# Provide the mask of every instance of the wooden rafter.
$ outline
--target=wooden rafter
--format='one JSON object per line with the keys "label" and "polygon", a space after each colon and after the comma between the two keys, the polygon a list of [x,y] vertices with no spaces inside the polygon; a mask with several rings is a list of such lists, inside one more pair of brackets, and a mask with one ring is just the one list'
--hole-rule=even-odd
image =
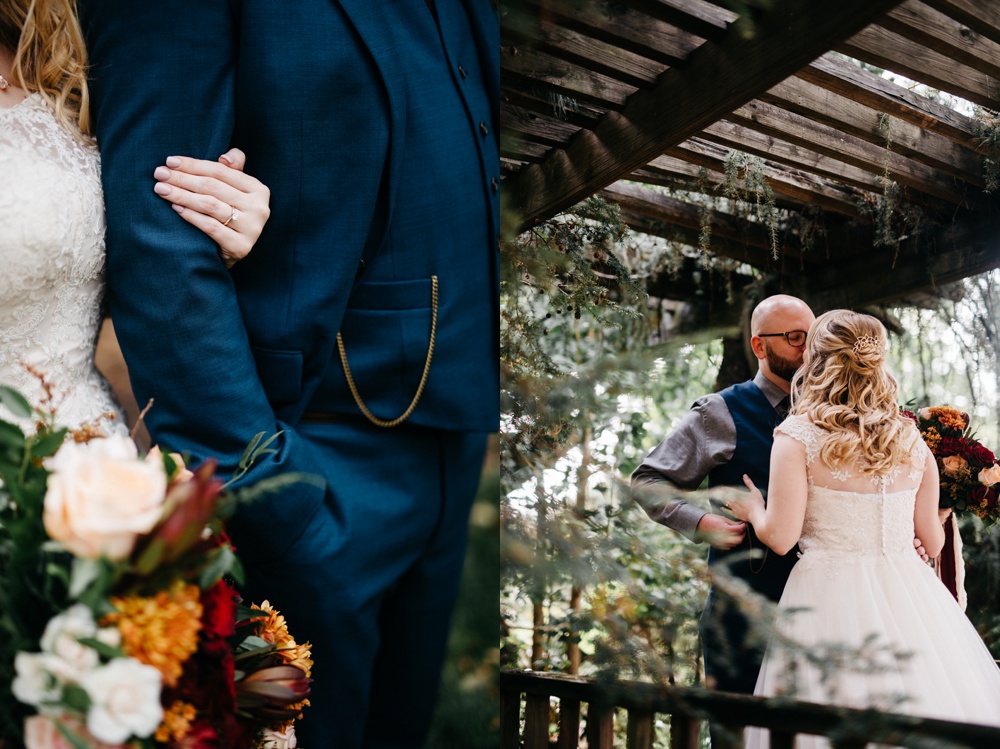
{"label": "wooden rafter", "polygon": [[892,150],[936,170],[981,186],[981,157],[971,149],[908,120],[903,120],[797,77],[790,77],[761,96],[761,100],[881,147],[886,145],[886,134],[879,129],[880,115],[891,116],[889,120]]}
{"label": "wooden rafter", "polygon": [[592,131],[580,131],[563,148],[551,151],[542,163],[523,168],[515,177],[506,179],[503,194],[508,231],[519,229],[537,218],[554,214],[657,157],[664,150],[683,141],[742,104],[767,90],[829,49],[836,41],[846,38],[899,3],[893,0],[843,0],[834,5],[818,5],[808,0],[775,0],[771,12],[758,14],[754,35],[748,39],[731,26],[718,44],[704,43],[690,54],[682,70],[669,68],[651,89],[641,89],[630,96],[621,113],[607,112]]}
{"label": "wooden rafter", "polygon": [[956,62],[940,52],[923,46],[907,38],[879,26],[869,26],[837,47],[837,51],[903,75],[986,107],[993,108],[1000,106],[1000,84],[988,74]]}

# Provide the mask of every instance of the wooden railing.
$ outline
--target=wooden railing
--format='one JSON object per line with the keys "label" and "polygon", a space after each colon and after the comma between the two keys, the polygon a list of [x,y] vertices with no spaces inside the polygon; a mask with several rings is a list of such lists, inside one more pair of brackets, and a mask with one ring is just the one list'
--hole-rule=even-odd
{"label": "wooden railing", "polygon": [[[698,749],[702,721],[711,719],[718,728],[712,749],[742,748],[742,731],[745,726],[759,726],[771,730],[771,749],[792,749],[797,734],[826,736],[835,749],[859,749],[870,742],[909,747],[979,747],[993,749],[1000,747],[1000,729],[868,710],[856,710],[776,698],[767,699],[694,688],[676,688],[636,682],[600,682],[567,675],[503,670],[500,677],[501,699],[501,749],[575,749],[579,748],[582,707],[586,705],[584,738],[588,749],[613,749],[615,708],[623,708],[627,715],[627,749],[652,749],[656,732],[655,715],[670,715],[670,749]],[[550,740],[550,701],[553,697],[559,700],[557,739]],[[520,728],[523,702],[523,735]]]}

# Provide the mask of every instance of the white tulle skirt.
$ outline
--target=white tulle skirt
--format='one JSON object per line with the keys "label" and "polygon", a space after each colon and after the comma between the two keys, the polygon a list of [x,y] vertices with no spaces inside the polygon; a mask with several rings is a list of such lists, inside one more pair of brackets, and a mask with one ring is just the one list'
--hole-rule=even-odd
{"label": "white tulle skirt", "polygon": [[[968,618],[934,572],[913,553],[862,556],[810,551],[794,567],[780,601],[776,633],[770,640],[754,694],[762,696],[787,695],[799,700],[861,708],[872,707],[895,712],[963,722],[1000,726],[1000,669]],[[768,747],[767,731],[747,729],[746,747]],[[824,738],[799,736],[796,746],[800,749],[826,748],[829,744]]]}

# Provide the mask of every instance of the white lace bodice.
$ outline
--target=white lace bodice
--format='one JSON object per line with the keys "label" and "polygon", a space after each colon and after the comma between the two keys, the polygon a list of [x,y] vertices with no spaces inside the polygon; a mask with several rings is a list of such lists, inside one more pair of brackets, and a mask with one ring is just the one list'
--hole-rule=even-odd
{"label": "white lace bodice", "polygon": [[817,459],[824,441],[830,435],[827,431],[800,417],[790,417],[775,430],[802,443],[805,447],[809,491],[800,543],[804,562],[811,556],[826,555],[859,557],[901,554],[913,556],[915,494],[920,485],[927,451],[916,429],[906,436],[909,441],[907,461],[896,466],[885,476],[866,477],[861,471],[840,467],[832,469]]}
{"label": "white lace bodice", "polygon": [[38,380],[24,368],[26,362],[44,374],[55,387],[59,423],[74,427],[117,410],[107,384],[94,367],[94,351],[99,330],[104,266],[104,212],[97,147],[84,145],[58,123],[42,96],[33,94],[12,108],[0,108],[0,383],[15,387],[37,405],[44,393]]}

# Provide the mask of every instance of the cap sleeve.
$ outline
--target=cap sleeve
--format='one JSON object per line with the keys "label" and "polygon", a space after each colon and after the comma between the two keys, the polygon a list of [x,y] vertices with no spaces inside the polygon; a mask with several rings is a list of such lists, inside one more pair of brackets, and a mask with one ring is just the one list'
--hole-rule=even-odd
{"label": "cap sleeve", "polygon": [[819,454],[824,431],[810,422],[798,416],[786,418],[775,430],[775,434],[783,434],[800,442],[806,447],[806,461],[807,465],[811,464]]}

